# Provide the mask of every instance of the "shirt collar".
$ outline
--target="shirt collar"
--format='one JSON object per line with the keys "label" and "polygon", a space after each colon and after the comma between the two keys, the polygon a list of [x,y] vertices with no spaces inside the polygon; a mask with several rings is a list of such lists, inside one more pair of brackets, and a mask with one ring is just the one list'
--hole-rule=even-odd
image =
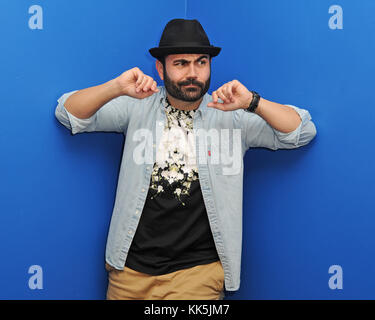
{"label": "shirt collar", "polygon": [[[203,121],[205,119],[205,115],[207,111],[207,106],[208,100],[207,100],[209,97],[207,93],[203,96],[201,103],[196,111],[196,112],[200,113]],[[159,86],[161,87],[158,87],[160,91],[160,108],[164,110],[168,105],[168,104],[166,100],[166,90],[164,86]]]}

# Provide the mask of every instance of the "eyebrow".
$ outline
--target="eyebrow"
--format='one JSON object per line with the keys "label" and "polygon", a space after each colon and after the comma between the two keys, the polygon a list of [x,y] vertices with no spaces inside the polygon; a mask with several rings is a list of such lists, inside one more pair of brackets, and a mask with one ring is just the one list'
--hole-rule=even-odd
{"label": "eyebrow", "polygon": [[[180,62],[191,62],[185,59],[177,59],[173,61],[173,63]],[[197,59],[195,60],[196,62],[201,60],[205,58],[209,59],[208,58],[208,57],[207,55],[203,55],[201,56]]]}

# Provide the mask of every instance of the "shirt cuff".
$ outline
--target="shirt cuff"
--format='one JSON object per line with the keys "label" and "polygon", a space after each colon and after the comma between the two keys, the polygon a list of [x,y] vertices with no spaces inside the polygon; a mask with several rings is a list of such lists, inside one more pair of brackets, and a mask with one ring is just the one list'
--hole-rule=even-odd
{"label": "shirt cuff", "polygon": [[64,94],[57,100],[58,102],[58,106],[56,110],[56,115],[61,122],[62,122],[64,126],[70,129],[73,135],[77,133],[78,133],[85,128],[92,122],[92,117],[93,119],[94,115],[86,119],[77,118],[66,109],[64,104],[67,99],[73,94],[79,90],[75,90]]}
{"label": "shirt cuff", "polygon": [[299,140],[300,135],[303,128],[312,118],[310,114],[307,110],[299,108],[293,105],[285,104],[285,105],[293,108],[299,115],[301,119],[301,123],[300,124],[294,131],[287,133],[279,131],[273,128],[274,131],[280,142],[291,144],[298,146]]}

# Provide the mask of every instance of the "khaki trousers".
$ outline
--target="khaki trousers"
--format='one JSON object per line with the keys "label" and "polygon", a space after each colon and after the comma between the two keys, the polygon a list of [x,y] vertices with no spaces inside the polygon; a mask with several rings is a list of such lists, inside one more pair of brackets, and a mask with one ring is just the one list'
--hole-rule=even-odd
{"label": "khaki trousers", "polygon": [[167,274],[154,276],[138,272],[126,267],[122,270],[118,270],[106,263],[105,266],[108,273],[108,279],[107,300],[216,300],[223,299],[224,295],[223,291],[224,287],[224,272],[220,261],[216,262],[180,270]]}

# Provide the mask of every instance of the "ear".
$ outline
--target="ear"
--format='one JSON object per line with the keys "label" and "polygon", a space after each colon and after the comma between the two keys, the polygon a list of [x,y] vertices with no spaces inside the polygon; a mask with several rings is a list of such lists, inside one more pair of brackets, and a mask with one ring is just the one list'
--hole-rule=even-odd
{"label": "ear", "polygon": [[162,63],[158,60],[156,60],[156,68],[158,72],[160,79],[164,81],[163,76],[163,67]]}

